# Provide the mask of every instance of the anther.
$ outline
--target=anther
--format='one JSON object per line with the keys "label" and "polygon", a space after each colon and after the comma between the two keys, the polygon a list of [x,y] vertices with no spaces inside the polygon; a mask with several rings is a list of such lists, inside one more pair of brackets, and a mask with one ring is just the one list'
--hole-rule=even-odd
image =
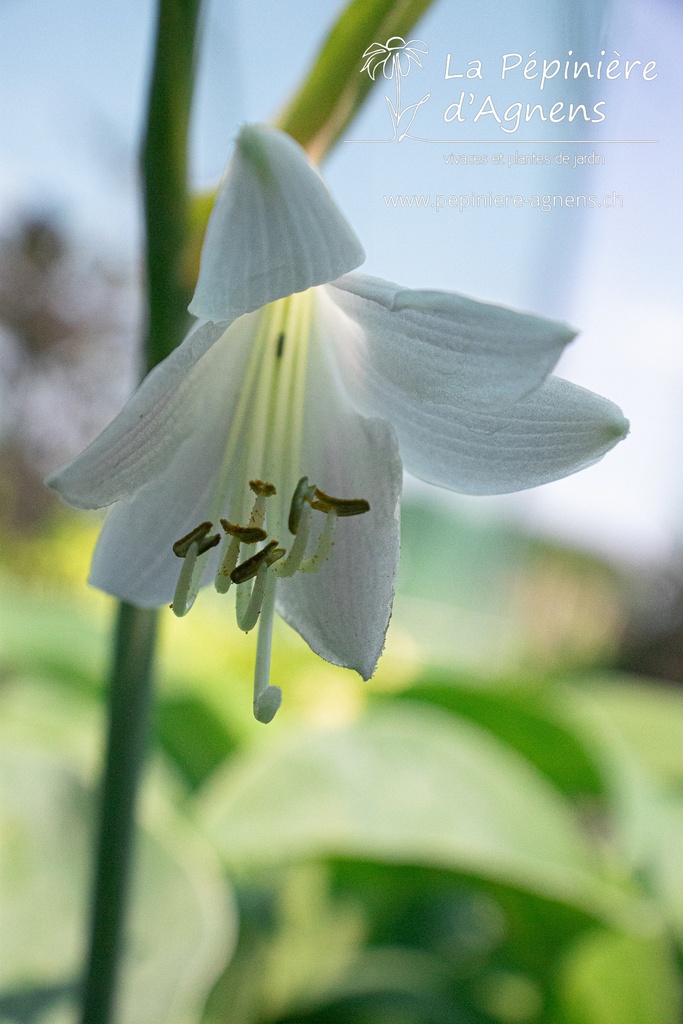
{"label": "anther", "polygon": [[254,555],[236,567],[231,574],[231,581],[237,584],[245,582],[251,579],[256,575],[261,564],[265,562],[266,565],[270,565],[282,558],[286,553],[284,548],[279,548],[277,540],[272,540],[267,545]]}
{"label": "anther", "polygon": [[276,494],[276,488],[273,484],[264,482],[260,480],[249,480],[249,486],[253,493],[258,496],[269,497]]}
{"label": "anther", "polygon": [[226,534],[238,539],[241,543],[248,544],[252,544],[257,543],[266,539],[267,535],[266,531],[260,527],[246,526],[247,527],[232,524],[222,517],[220,523]]}
{"label": "anther", "polygon": [[291,502],[288,520],[288,527],[291,534],[296,535],[298,531],[302,513],[304,502],[311,504],[316,492],[315,487],[309,486],[307,477],[302,477],[299,481],[295,489]]}
{"label": "anther", "polygon": [[177,557],[184,558],[186,557],[192,544],[196,542],[198,545],[198,555],[212,547],[221,540],[219,536],[217,541],[215,538],[206,538],[212,528],[213,524],[207,521],[202,523],[191,531],[185,536],[173,544],[172,550]]}
{"label": "anther", "polygon": [[368,501],[364,499],[343,499],[332,497],[316,487],[315,492],[316,500],[312,502],[312,508],[326,513],[335,512],[338,517],[345,517],[359,515],[370,511],[370,505]]}
{"label": "anther", "polygon": [[281,332],[278,337],[277,341],[276,356],[277,359],[281,358],[283,353],[285,340],[285,333]]}

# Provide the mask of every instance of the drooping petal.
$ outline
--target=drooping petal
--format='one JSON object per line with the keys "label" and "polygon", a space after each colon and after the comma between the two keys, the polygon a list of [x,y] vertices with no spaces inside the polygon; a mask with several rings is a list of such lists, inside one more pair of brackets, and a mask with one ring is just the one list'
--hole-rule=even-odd
{"label": "drooping petal", "polygon": [[346,332],[342,353],[349,385],[371,391],[385,382],[406,393],[406,400],[455,403],[463,410],[511,405],[537,387],[547,377],[565,347],[577,334],[568,325],[473,300],[451,292],[412,290],[359,273],[347,275],[325,289],[348,318],[346,328],[340,323],[336,330]]}
{"label": "drooping petal", "polygon": [[607,399],[557,377],[550,377],[541,387],[517,404],[503,416],[485,415],[473,431],[464,425],[448,406],[425,403],[424,407],[408,409],[399,434],[406,466],[416,475],[430,482],[466,493],[482,495],[514,492],[546,483],[574,473],[596,463],[628,433],[629,425],[618,407]]}
{"label": "drooping petal", "polygon": [[395,426],[404,463],[409,471],[428,482],[461,492],[478,495],[508,493],[540,485],[574,473],[597,462],[628,433],[628,422],[616,405],[604,398],[559,378],[552,376],[535,391],[501,414],[491,411],[474,414],[472,428],[465,423],[457,406],[425,400],[413,401],[387,381],[368,395],[367,407],[390,419]]}
{"label": "drooping petal", "polygon": [[283,132],[261,125],[245,125],[237,138],[235,152],[225,173],[210,218],[203,247],[198,284],[189,310],[196,316],[215,321],[230,320],[275,300],[331,280],[361,264],[365,257],[363,248],[327,190],[325,183],[296,142]]}
{"label": "drooping petal", "polygon": [[[204,388],[215,394],[218,384],[210,369],[230,324],[198,323],[180,346],[151,371],[117,416],[77,458],[49,476],[45,482],[74,507],[88,509],[105,507],[117,500],[128,498],[147,482],[162,473],[196,428],[198,415],[205,405]],[[228,362],[227,379],[223,382],[224,410],[234,400],[249,354],[254,327],[252,318],[246,318],[233,326],[225,342]],[[213,346],[218,350],[210,358],[202,359]]]}
{"label": "drooping petal", "polygon": [[[119,478],[118,496],[108,513],[92,560],[90,583],[119,598],[145,607],[168,603],[172,598],[182,562],[172,553],[172,545],[208,518],[215,523],[227,506],[212,510],[218,478],[229,481],[241,479],[229,470],[241,456],[241,445],[233,446],[232,465],[226,464],[229,437],[234,426],[235,412],[253,354],[254,337],[259,324],[259,314],[252,314],[235,322],[178,383],[157,420],[158,437],[153,428],[143,438],[143,451],[133,452],[139,392],[135,394],[119,416],[123,423],[132,423],[131,432],[112,430],[110,448],[96,440],[96,457],[83,453],[84,466],[80,472],[77,459],[72,465],[79,476],[73,491],[66,486],[71,480],[67,471],[56,481],[69,501],[86,493],[92,497],[91,507],[101,504],[108,481],[98,480],[97,473],[110,471]],[[137,454],[137,462],[118,472],[119,461],[125,461]],[[214,564],[218,556],[215,549],[205,560]],[[146,472],[153,462],[154,472]]]}
{"label": "drooping petal", "polygon": [[[356,669],[365,679],[371,676],[382,651],[392,605],[399,550],[399,506],[402,481],[402,468],[392,425],[379,419],[366,419],[353,410],[341,392],[320,343],[312,345],[308,368],[302,464],[311,482],[335,497],[367,499],[372,507],[366,514],[338,520],[331,556],[318,573],[307,575],[298,574],[278,584],[278,612],[297,630],[315,652],[332,663]],[[314,512],[321,526],[323,514]]]}

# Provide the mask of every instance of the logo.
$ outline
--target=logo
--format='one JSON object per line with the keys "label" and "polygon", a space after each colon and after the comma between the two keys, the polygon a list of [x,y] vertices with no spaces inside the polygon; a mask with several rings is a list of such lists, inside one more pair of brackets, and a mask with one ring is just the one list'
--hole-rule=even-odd
{"label": "logo", "polygon": [[427,93],[422,99],[403,108],[401,106],[401,80],[407,77],[414,62],[421,70],[423,66],[419,54],[428,54],[428,47],[422,40],[414,39],[407,42],[402,37],[394,36],[387,40],[385,44],[373,43],[362,53],[365,61],[360,73],[366,72],[374,82],[380,69],[385,79],[395,81],[395,103],[385,94],[394,134],[391,139],[377,141],[400,142],[409,136],[410,129],[419,109],[430,97],[431,93]]}

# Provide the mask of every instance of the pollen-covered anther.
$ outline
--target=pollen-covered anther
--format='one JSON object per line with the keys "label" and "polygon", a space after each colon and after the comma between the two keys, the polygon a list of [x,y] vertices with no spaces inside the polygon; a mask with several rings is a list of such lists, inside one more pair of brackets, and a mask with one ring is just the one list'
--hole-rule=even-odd
{"label": "pollen-covered anther", "polygon": [[269,497],[276,494],[276,488],[273,484],[261,481],[262,480],[249,480],[249,486],[253,493],[258,496]]}
{"label": "pollen-covered anther", "polygon": [[271,565],[283,557],[286,553],[284,548],[279,548],[277,540],[272,540],[267,545],[254,555],[237,566],[231,573],[231,578],[232,582],[239,584],[247,581],[255,577],[259,569],[262,564]]}
{"label": "pollen-covered anther", "polygon": [[346,517],[360,515],[370,511],[371,506],[366,499],[343,499],[332,497],[316,487],[315,492],[316,500],[312,502],[312,508],[326,513],[335,512],[338,517]]}
{"label": "pollen-covered anther", "polygon": [[182,558],[186,557],[192,544],[196,543],[198,547],[197,554],[202,554],[206,551],[215,546],[220,542],[220,535],[217,534],[212,537],[208,536],[213,526],[211,522],[207,521],[200,524],[182,538],[173,544],[172,549],[176,556]]}
{"label": "pollen-covered anther", "polygon": [[252,544],[257,543],[266,539],[267,535],[266,531],[259,527],[234,525],[230,523],[225,519],[221,518],[220,523],[225,533],[238,539],[241,543],[248,544]]}
{"label": "pollen-covered anther", "polygon": [[291,534],[296,535],[298,531],[304,504],[306,501],[311,505],[316,492],[316,487],[308,485],[308,478],[304,476],[299,481],[295,489],[291,502],[288,519],[288,528]]}

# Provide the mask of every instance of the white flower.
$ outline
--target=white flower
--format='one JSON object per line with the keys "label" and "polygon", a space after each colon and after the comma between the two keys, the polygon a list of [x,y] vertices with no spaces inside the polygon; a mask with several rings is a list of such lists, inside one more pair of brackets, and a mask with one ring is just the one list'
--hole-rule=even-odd
{"label": "white flower", "polygon": [[469,494],[492,494],[527,488],[572,473],[600,459],[629,429],[620,411],[609,401],[548,374],[574,332],[564,325],[442,292],[412,291],[350,271],[364,260],[363,250],[302,150],[286,135],[265,126],[242,128],[208,225],[192,312],[200,318],[180,347],[151,372],[117,417],[82,454],[47,481],[71,504],[80,508],[110,507],[93,559],[90,580],[96,587],[143,607],[174,601],[176,614],[185,614],[199,587],[213,580],[221,593],[236,584],[238,620],[245,629],[259,622],[254,705],[258,719],[269,721],[280,703],[280,690],[268,683],[272,620],[275,607],[321,657],[371,677],[382,650],[391,609],[399,549],[399,508],[403,466],[428,481]]}

